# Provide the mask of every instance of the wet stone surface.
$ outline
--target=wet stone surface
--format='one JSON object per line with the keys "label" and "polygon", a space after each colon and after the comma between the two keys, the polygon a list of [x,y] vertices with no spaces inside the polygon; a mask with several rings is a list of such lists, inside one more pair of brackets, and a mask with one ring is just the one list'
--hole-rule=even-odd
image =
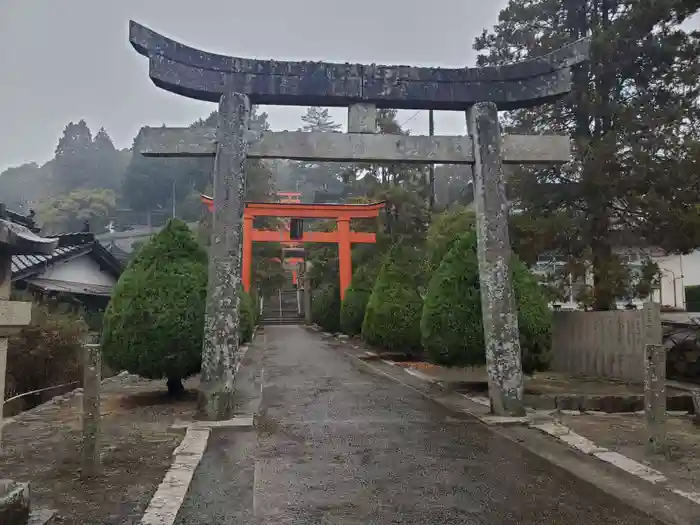
{"label": "wet stone surface", "polygon": [[[492,432],[475,421],[453,413],[400,384],[372,374],[301,327],[266,327],[249,351],[242,380],[253,382],[261,375],[250,370],[264,368],[264,390],[258,428],[252,429],[216,429],[176,522],[177,524],[262,524],[501,524],[651,524],[655,521]],[[247,384],[240,389],[248,394],[256,390]]]}

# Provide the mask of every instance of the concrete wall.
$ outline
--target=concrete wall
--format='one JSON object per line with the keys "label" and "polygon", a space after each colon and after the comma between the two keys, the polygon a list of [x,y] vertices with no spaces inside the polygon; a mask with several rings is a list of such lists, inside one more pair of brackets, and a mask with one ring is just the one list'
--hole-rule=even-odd
{"label": "concrete wall", "polygon": [[640,310],[623,310],[603,312],[562,311],[553,313],[552,370],[573,375],[598,376],[615,378],[640,383],[644,381],[644,348],[646,344],[660,344],[662,338],[659,305],[655,303]]}
{"label": "concrete wall", "polygon": [[[657,296],[660,303],[667,306],[674,306],[684,309],[688,307],[685,298],[685,286],[700,285],[700,250],[696,250],[686,255],[676,255],[661,257],[654,257],[653,259],[659,266],[661,273],[660,292],[657,292]],[[700,305],[691,305],[691,308],[697,309]]]}

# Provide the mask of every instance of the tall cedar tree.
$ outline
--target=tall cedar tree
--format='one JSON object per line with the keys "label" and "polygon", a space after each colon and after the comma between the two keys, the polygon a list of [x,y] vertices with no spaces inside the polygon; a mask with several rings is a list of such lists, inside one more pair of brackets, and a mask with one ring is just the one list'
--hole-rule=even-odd
{"label": "tall cedar tree", "polygon": [[628,274],[614,252],[615,246],[642,247],[657,246],[671,253],[685,253],[700,246],[700,220],[697,204],[700,200],[700,180],[697,176],[695,160],[700,152],[698,108],[700,34],[681,30],[679,24],[698,8],[699,1],[659,0],[511,0],[499,15],[499,23],[476,39],[474,48],[482,53],[478,60],[479,66],[497,65],[542,55],[583,36],[592,36],[592,56],[589,64],[575,71],[572,95],[554,104],[508,113],[504,120],[506,131],[527,133],[566,132],[575,137],[575,161],[566,167],[554,169],[519,169],[512,175],[510,191],[520,212],[514,220],[522,258],[531,261],[542,251],[554,250],[569,260],[568,269],[582,273],[583,261],[590,261],[593,273],[592,306],[599,311],[614,308],[615,298],[629,289]]}

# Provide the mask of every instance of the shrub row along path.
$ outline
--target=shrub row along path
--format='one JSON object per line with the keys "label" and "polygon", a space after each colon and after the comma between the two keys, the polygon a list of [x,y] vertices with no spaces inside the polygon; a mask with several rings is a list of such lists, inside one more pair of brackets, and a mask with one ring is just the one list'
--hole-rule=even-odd
{"label": "shrub row along path", "polygon": [[226,524],[426,524],[492,524],[496,523],[566,525],[576,523],[645,525],[657,522],[498,435],[476,421],[454,413],[400,384],[366,371],[364,365],[330,347],[318,335],[301,327],[267,326],[252,345],[239,375],[240,397],[254,392],[253,381],[264,368],[260,424],[254,429],[215,429],[176,522],[180,525],[209,523]]}

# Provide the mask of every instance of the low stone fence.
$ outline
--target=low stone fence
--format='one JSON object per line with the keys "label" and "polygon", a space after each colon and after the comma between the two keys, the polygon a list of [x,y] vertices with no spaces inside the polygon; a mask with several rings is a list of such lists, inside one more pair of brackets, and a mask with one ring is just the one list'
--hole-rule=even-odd
{"label": "low stone fence", "polygon": [[642,309],[599,312],[565,311],[554,312],[552,342],[552,370],[566,374],[607,377],[640,383],[644,383],[644,374],[645,344],[662,344],[662,335],[659,304],[649,303]]}

